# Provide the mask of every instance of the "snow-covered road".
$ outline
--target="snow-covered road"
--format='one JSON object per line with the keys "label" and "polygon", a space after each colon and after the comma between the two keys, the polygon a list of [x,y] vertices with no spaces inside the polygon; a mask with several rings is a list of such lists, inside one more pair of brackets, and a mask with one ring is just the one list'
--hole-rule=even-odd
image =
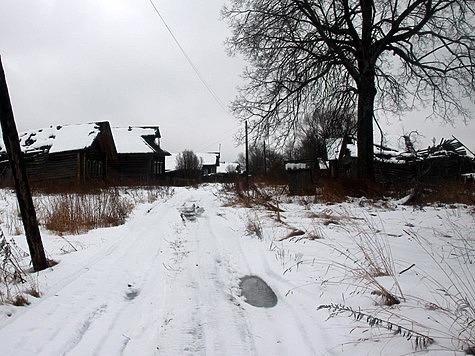
{"label": "snow-covered road", "polygon": [[[181,189],[167,200],[140,206],[124,226],[94,231],[83,237],[102,241],[93,246],[64,256],[58,265],[40,274],[38,278],[39,287],[43,295],[24,310],[15,313],[0,325],[0,355],[263,355],[318,355],[326,337],[321,327],[323,316],[315,312],[315,295],[302,293],[290,303],[285,294],[295,286],[272,268],[276,261],[268,246],[257,239],[243,236],[244,218],[237,209],[224,208],[212,188],[199,190]],[[257,275],[265,280],[278,296],[278,304],[272,308],[257,308],[245,303],[239,288],[240,278],[247,275]],[[189,220],[181,214],[182,210],[194,206],[204,209],[195,220]]]}
{"label": "snow-covered road", "polygon": [[[373,201],[363,198],[330,205],[302,197],[288,197],[276,191],[272,201],[245,207],[228,201],[236,197],[222,186],[205,184],[195,188],[176,188],[152,203],[145,203],[148,192],[141,189],[122,191],[123,196],[139,203],[125,224],[117,227],[92,230],[85,234],[61,237],[43,229],[43,242],[48,256],[60,263],[40,273],[25,276],[28,282],[15,288],[27,293],[29,282],[42,293],[40,298],[28,296],[31,305],[18,307],[7,304],[0,305],[0,356],[113,355],[363,355],[405,355],[427,352],[431,355],[463,355],[467,345],[473,345],[474,323],[473,299],[475,288],[474,250],[475,218],[473,207],[458,205],[435,205],[419,208],[406,207],[395,201]],[[268,308],[255,307],[247,303],[240,289],[241,279],[247,276],[261,277],[276,295],[278,304]],[[8,233],[10,217],[15,214],[14,193],[4,190],[0,202],[0,226],[14,246],[27,251],[25,236]],[[383,288],[397,296],[401,303],[387,307],[378,291]],[[388,273],[376,276],[371,271],[375,268],[388,268]],[[23,266],[29,262],[28,257],[19,257]],[[2,286],[1,295],[5,300],[7,286]],[[14,298],[16,290],[11,288],[8,294]]]}

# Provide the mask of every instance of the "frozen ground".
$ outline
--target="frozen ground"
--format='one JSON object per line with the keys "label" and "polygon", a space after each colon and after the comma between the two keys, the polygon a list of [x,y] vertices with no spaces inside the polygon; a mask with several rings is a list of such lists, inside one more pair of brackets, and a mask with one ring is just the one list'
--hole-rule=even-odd
{"label": "frozen ground", "polygon": [[[29,297],[30,305],[21,307],[0,304],[0,355],[369,355],[399,355],[416,353],[434,355],[462,355],[463,340],[474,340],[474,312],[475,212],[473,207],[455,206],[405,207],[393,201],[377,202],[361,199],[333,205],[316,204],[309,198],[290,198],[273,194],[273,205],[248,208],[230,203],[230,196],[217,186],[205,185],[195,189],[175,188],[175,195],[137,206],[124,226],[94,230],[84,235],[60,237],[42,229],[44,245],[49,257],[60,263],[46,271],[30,275],[27,283],[35,283],[41,292],[41,298]],[[260,309],[247,303],[239,287],[244,276],[259,276],[277,295],[277,305]],[[23,250],[27,251],[24,235],[14,236],[15,224],[12,220],[13,195],[3,190],[0,206],[3,232]],[[399,304],[386,307],[381,291],[388,291],[400,300]],[[379,276],[380,269],[385,269],[394,276]],[[427,350],[419,345],[429,343]]]}

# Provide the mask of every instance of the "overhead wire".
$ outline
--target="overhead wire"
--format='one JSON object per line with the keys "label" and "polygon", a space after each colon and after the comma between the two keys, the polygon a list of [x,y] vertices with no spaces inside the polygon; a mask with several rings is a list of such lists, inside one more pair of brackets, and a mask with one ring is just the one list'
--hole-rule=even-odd
{"label": "overhead wire", "polygon": [[158,16],[171,36],[174,41],[189,64],[190,65],[200,81],[213,98],[224,111],[228,114],[230,114],[226,107],[214,91],[208,84],[204,78],[201,74],[197,67],[193,62],[190,57],[187,53],[174,34],[170,27],[167,23],[157,7],[152,0],[149,0],[150,3]]}
{"label": "overhead wire", "polygon": [[[177,38],[161,13],[158,8],[152,0],[149,1],[155,12],[171,36],[173,40],[195,73],[202,84],[220,107],[227,114],[232,117],[227,107],[223,103],[201,74],[197,67],[193,62]],[[231,131],[234,131],[234,129],[230,129],[223,132],[211,140],[208,140],[199,146],[203,147],[208,146],[213,143],[217,143],[221,140],[219,138],[224,136]]]}

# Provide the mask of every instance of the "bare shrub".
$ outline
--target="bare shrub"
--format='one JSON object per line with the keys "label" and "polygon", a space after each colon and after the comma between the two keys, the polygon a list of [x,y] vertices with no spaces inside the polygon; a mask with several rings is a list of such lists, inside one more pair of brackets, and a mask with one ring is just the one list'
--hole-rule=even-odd
{"label": "bare shrub", "polygon": [[349,197],[364,197],[378,199],[387,194],[387,189],[386,189],[377,183],[372,183],[365,181],[344,177],[340,177],[338,178],[324,178],[320,179],[318,184],[319,186],[317,197],[319,201],[335,203],[344,202]]}
{"label": "bare shrub", "polygon": [[466,183],[461,180],[449,179],[434,179],[431,181],[418,182],[411,190],[411,194],[408,205],[424,205],[438,203],[451,204],[458,203],[471,205],[475,204],[475,184]]}
{"label": "bare shrub", "polygon": [[276,221],[281,222],[281,218],[280,214],[284,211],[279,206],[279,198],[283,193],[283,189],[279,192],[275,186],[266,187],[255,184],[250,184],[247,186],[242,182],[237,182],[232,185],[226,185],[224,189],[231,190],[231,198],[228,205],[240,205],[248,208],[261,207],[271,212],[275,213],[275,217]]}
{"label": "bare shrub", "polygon": [[95,193],[88,194],[78,193],[80,194],[70,193],[47,196],[39,211],[39,219],[45,226],[49,230],[62,234],[66,233],[73,234],[83,233],[95,228],[104,227],[116,226],[124,223],[133,206],[128,199],[122,197],[117,189],[110,189]]}

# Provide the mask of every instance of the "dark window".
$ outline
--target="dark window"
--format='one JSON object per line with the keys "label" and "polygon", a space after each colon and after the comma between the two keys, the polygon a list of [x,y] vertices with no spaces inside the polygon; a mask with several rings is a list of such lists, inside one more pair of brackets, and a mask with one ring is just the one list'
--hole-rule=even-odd
{"label": "dark window", "polygon": [[161,160],[157,158],[153,161],[152,171],[153,175],[160,175],[164,173],[164,162]]}
{"label": "dark window", "polygon": [[95,178],[102,177],[103,175],[103,163],[100,161],[92,160],[94,161],[88,160],[86,162],[86,176],[91,178]]}

